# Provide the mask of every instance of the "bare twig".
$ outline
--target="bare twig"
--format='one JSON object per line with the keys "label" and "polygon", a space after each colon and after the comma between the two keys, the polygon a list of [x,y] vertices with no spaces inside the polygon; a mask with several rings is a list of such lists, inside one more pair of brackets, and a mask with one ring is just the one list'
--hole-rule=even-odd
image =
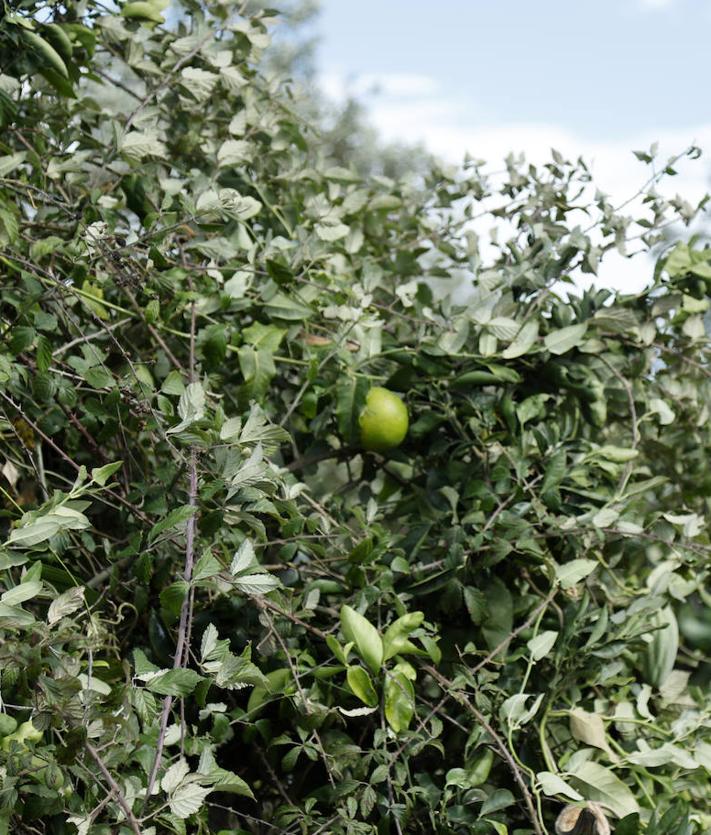
{"label": "bare twig", "polygon": [[96,763],[102,775],[109,785],[129,824],[135,835],[141,835],[141,830],[139,824],[118,784],[112,776],[109,771],[98,752],[91,743],[87,742],[85,747]]}
{"label": "bare twig", "polygon": [[[192,621],[192,613],[193,595],[189,592],[185,597],[182,604],[178,630],[178,636],[174,658],[173,669],[182,668],[187,661],[188,637]],[[162,707],[156,751],[148,782],[145,803],[147,804],[154,788],[165,742],[168,721],[173,700],[171,696],[165,696]],[[196,529],[196,514],[194,513],[188,520],[186,528],[185,559],[183,576],[186,583],[191,584],[194,564],[194,549]],[[188,468],[189,474],[189,486],[188,505],[193,508],[197,508],[197,489],[198,485],[197,466],[197,450],[193,447],[190,452]],[[191,324],[190,363],[190,378],[194,378],[195,306],[193,302]]]}

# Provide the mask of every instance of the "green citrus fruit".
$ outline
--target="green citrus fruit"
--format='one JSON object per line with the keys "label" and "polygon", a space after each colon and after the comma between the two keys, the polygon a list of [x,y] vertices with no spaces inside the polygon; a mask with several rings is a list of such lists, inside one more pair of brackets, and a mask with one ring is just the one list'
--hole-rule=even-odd
{"label": "green citrus fruit", "polygon": [[12,742],[17,742],[23,747],[27,747],[26,743],[29,742],[35,743],[43,739],[43,732],[37,729],[30,720],[21,724],[14,732],[4,737],[2,741],[2,748],[6,751],[10,750]]}
{"label": "green citrus fruit", "polygon": [[402,399],[397,395],[382,387],[373,387],[368,392],[366,398],[366,404],[360,414],[359,419],[362,447],[368,451],[381,452],[398,447],[407,434],[409,423],[407,408]]}
{"label": "green citrus fruit", "polygon": [[0,736],[6,736],[15,732],[18,725],[17,721],[13,718],[4,713],[0,713]]}

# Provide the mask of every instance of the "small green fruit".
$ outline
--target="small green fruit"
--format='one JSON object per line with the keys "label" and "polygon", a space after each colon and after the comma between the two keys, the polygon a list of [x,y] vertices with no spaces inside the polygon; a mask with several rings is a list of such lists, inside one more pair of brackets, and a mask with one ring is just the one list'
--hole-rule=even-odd
{"label": "small green fruit", "polygon": [[16,742],[25,747],[27,742],[34,743],[43,739],[43,733],[35,727],[31,721],[26,721],[19,726],[14,732],[4,737],[2,741],[2,747],[6,752],[10,749],[12,742]]}
{"label": "small green fruit", "polygon": [[50,789],[57,790],[61,789],[64,785],[64,776],[61,769],[54,763],[37,756],[32,756],[31,761],[32,773],[32,777]]}
{"label": "small green fruit", "polygon": [[382,387],[373,387],[368,392],[366,398],[366,404],[359,417],[359,422],[361,433],[361,442],[364,449],[375,452],[382,452],[395,448],[401,444],[407,434],[409,423],[407,407],[401,398],[392,392]]}

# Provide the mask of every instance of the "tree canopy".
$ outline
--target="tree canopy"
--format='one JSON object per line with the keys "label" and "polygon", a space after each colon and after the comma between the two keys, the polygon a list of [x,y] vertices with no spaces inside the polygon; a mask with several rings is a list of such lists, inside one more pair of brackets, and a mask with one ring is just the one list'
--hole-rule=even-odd
{"label": "tree canopy", "polygon": [[[677,162],[637,151],[650,180],[621,208],[596,189],[584,161],[553,154],[543,166],[509,156],[502,171],[469,157],[458,171],[434,162],[416,181],[361,173],[296,106],[288,80],[262,64],[276,13],[225,2],[133,0],[114,8],[95,1],[19,0],[0,22],[0,833],[337,833],[492,833],[615,832],[619,835],[700,835],[711,827],[709,515],[709,345],[705,326],[711,277],[711,250],[695,239],[665,244],[669,224],[688,224],[703,207],[661,197],[654,188]],[[409,409],[409,432],[400,446],[378,453],[361,447],[359,417],[373,386],[396,392]],[[608,252],[656,256],[648,288],[635,296],[573,286],[581,275],[593,276]]]}

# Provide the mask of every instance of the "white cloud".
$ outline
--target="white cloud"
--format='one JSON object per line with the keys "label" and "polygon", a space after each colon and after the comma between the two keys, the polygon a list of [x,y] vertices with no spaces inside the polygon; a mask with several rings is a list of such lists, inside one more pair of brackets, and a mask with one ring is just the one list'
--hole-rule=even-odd
{"label": "white cloud", "polygon": [[360,97],[376,94],[386,97],[400,97],[404,98],[430,96],[436,94],[439,88],[438,82],[429,75],[410,73],[369,73],[350,78],[338,73],[326,73],[320,77],[321,88],[326,94],[335,99],[340,99],[350,96]]}
{"label": "white cloud", "polygon": [[[545,123],[522,122],[505,124],[478,124],[469,104],[438,93],[438,84],[427,76],[379,75],[382,95],[367,97],[371,121],[386,140],[415,143],[420,142],[441,158],[455,164],[460,163],[466,153],[498,167],[508,152],[523,153],[533,164],[549,161],[552,147],[570,159],[583,158],[589,166],[596,186],[609,195],[614,205],[619,205],[635,195],[651,176],[651,168],[636,159],[632,150],[648,150],[653,143],[658,142],[660,163],[695,143],[703,149],[711,149],[711,121],[684,129],[643,131],[618,139],[602,140],[579,135],[560,125]],[[652,270],[648,256],[627,259],[615,254],[607,257],[594,284],[633,292],[647,284]],[[709,189],[708,168],[702,156],[701,162],[683,159],[675,166],[678,176],[665,178],[656,189],[665,196],[672,197],[679,194],[691,203],[698,202]],[[334,73],[327,76],[324,88],[329,95],[337,91],[339,99],[346,93],[343,78]],[[349,90],[361,89],[367,92],[374,85],[358,80]],[[580,287],[592,283],[589,277],[581,276]],[[367,76],[368,82],[377,76]]]}
{"label": "white cloud", "polygon": [[676,0],[637,0],[640,6],[646,9],[661,9],[669,7],[675,4]]}

